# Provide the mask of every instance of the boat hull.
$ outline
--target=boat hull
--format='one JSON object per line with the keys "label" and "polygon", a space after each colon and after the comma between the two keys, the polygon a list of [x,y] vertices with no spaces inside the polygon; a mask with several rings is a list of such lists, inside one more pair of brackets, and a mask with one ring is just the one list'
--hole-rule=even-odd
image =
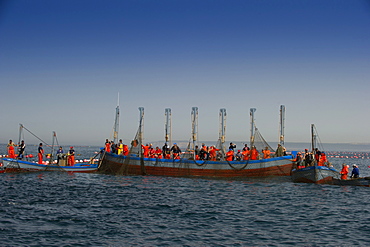
{"label": "boat hull", "polygon": [[330,184],[334,185],[349,186],[357,186],[370,187],[370,177],[363,177],[361,178],[357,178],[345,180],[337,179],[333,179]]}
{"label": "boat hull", "polygon": [[338,171],[331,167],[321,166],[310,166],[305,168],[297,169],[293,169],[292,172],[292,178],[293,182],[300,183],[306,183],[325,184],[330,184],[333,180],[334,179],[339,179],[340,175]]}
{"label": "boat hull", "polygon": [[14,159],[7,158],[3,158],[3,163],[4,171],[5,173],[16,172],[20,172],[43,171],[60,171],[69,172],[76,173],[74,172],[83,173],[89,173],[96,172],[98,168],[97,164],[82,163],[76,164],[73,166],[65,166],[51,165],[39,164],[32,162]]}
{"label": "boat hull", "polygon": [[98,172],[109,174],[122,175],[149,175],[160,176],[183,177],[195,177],[218,178],[232,178],[255,177],[278,176],[289,176],[291,172],[292,166],[291,156],[287,156],[261,160],[239,161],[206,161],[182,159],[164,159],[146,158],[122,156],[110,153],[106,153],[102,155],[101,163]]}

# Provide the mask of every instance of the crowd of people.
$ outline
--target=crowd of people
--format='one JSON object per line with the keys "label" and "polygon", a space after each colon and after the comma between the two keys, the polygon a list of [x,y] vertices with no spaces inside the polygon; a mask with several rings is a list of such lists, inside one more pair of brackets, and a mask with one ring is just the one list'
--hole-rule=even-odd
{"label": "crowd of people", "polygon": [[[313,152],[309,152],[306,148],[303,157],[301,152],[298,152],[296,157],[295,160],[296,168],[300,169],[317,164],[319,166],[324,166],[331,167],[332,165],[327,159],[325,152],[321,152],[318,148],[314,148]],[[348,176],[349,172],[349,165],[343,164],[340,172],[342,180],[346,180]],[[359,169],[357,165],[353,163],[352,168],[353,168],[351,174],[350,178],[359,178]]]}
{"label": "crowd of people", "polygon": [[[272,157],[280,157],[286,155],[286,150],[283,146],[279,144],[273,156],[268,146],[260,152],[253,145],[250,149],[246,143],[242,150],[235,151],[236,147],[235,143],[230,143],[228,150],[224,155],[218,147],[217,149],[215,145],[207,146],[203,143],[200,148],[197,144],[194,150],[190,151],[194,153],[194,160],[207,160],[214,161],[224,159],[228,161],[236,161],[251,160],[268,159]],[[174,159],[181,159],[182,151],[175,142],[171,148],[166,142],[161,149],[158,145],[154,148],[152,144],[147,143],[146,145],[141,144],[142,153],[144,158]],[[106,139],[104,151],[126,156],[129,152],[129,148],[128,145],[124,144],[120,138],[119,143],[115,143]],[[131,145],[135,147],[137,146],[138,142],[134,140]]]}
{"label": "crowd of people", "polygon": [[[25,150],[26,146],[24,141],[23,139],[20,143],[16,144],[11,140],[8,141],[7,148],[8,158],[22,160],[26,157],[28,158],[32,158],[33,156],[32,154],[28,155],[25,156]],[[60,146],[56,153],[58,164],[60,159],[66,157],[67,161],[66,165],[71,166],[75,165],[75,151],[72,145],[66,154],[64,154],[63,148]],[[44,158],[44,152],[43,145],[44,144],[40,143],[37,150],[38,150],[38,164],[44,164],[43,160]],[[18,148],[18,152],[16,155],[15,151],[15,148]]]}

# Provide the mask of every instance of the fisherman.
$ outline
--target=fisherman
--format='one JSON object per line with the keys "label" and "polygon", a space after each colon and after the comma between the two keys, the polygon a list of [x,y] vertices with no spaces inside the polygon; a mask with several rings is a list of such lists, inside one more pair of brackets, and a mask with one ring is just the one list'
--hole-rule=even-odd
{"label": "fisherman", "polygon": [[242,150],[242,151],[249,150],[248,145],[249,144],[245,144]]}
{"label": "fisherman", "polygon": [[199,160],[199,155],[200,151],[198,145],[196,145],[195,148],[194,153],[195,151],[195,160]]}
{"label": "fisherman", "polygon": [[250,159],[253,160],[257,160],[259,155],[258,151],[255,146],[252,146],[252,148],[250,152]]}
{"label": "fisherman", "polygon": [[226,161],[233,161],[234,159],[234,152],[232,148],[231,147],[227,153],[226,154],[226,158],[225,156]]}
{"label": "fisherman", "polygon": [[169,153],[170,155],[170,149],[167,143],[165,143],[162,148],[162,152],[164,157],[167,159],[168,155]]}
{"label": "fisherman", "polygon": [[113,142],[115,141],[111,141],[110,148],[112,153],[116,154],[117,152],[117,145]]}
{"label": "fisherman", "polygon": [[249,147],[245,147],[247,148],[243,149],[242,154],[242,160],[249,160],[250,158],[250,152]]}
{"label": "fisherman", "polygon": [[349,172],[349,165],[346,165],[345,163],[343,164],[342,165],[342,169],[340,173],[341,175],[341,179],[343,180],[347,180],[347,176]]}
{"label": "fisherman", "polygon": [[105,152],[110,152],[111,148],[110,150],[110,143],[108,139],[106,139],[105,146]]}
{"label": "fisherman", "polygon": [[263,159],[269,159],[270,157],[271,151],[267,148],[269,147],[265,147],[264,151],[263,149],[262,151],[263,155]]}
{"label": "fisherman", "polygon": [[316,162],[319,162],[321,157],[321,153],[322,155],[321,151],[318,150],[318,148],[315,148],[314,151],[314,155]]}
{"label": "fisherman", "polygon": [[357,165],[355,164],[353,164],[353,168],[350,178],[358,178],[360,174],[359,173],[359,169]]}
{"label": "fisherman", "polygon": [[57,154],[57,161],[59,165],[59,161],[62,157],[64,153],[62,146],[61,145],[57,151],[56,156]]}
{"label": "fisherman", "polygon": [[172,152],[173,158],[174,159],[180,159],[181,150],[177,145],[177,143],[173,143],[175,144],[171,147],[170,151]]}
{"label": "fisherman", "polygon": [[128,145],[123,144],[123,149],[122,154],[123,156],[127,156],[129,152],[129,150]]}
{"label": "fisherman", "polygon": [[216,161],[217,152],[215,151],[220,151],[220,149],[217,149],[216,146],[212,145],[214,146],[210,146],[209,151],[209,156],[211,161]]}
{"label": "fisherman", "polygon": [[68,164],[69,166],[73,166],[75,163],[75,151],[72,146],[71,146],[68,152]]}
{"label": "fisherman", "polygon": [[16,158],[14,148],[17,145],[11,140],[9,140],[9,143],[7,145],[8,157],[14,159]]}
{"label": "fisherman", "polygon": [[200,160],[208,160],[209,156],[208,148],[203,142],[202,145],[200,152],[199,151]]}
{"label": "fisherman", "polygon": [[308,152],[308,149],[305,149],[305,154],[304,159],[305,163],[305,167],[311,166],[313,159],[312,153]]}
{"label": "fisherman", "polygon": [[18,146],[18,159],[21,160],[23,159],[26,145],[25,144],[23,139],[20,144]]}
{"label": "fisherman", "polygon": [[278,146],[276,150],[275,155],[277,157],[282,157],[284,154],[284,149],[282,145],[280,144],[278,144]]}
{"label": "fisherman", "polygon": [[231,142],[229,148],[230,149],[234,150],[232,151],[234,152],[235,147],[236,149],[236,145]]}
{"label": "fisherman", "polygon": [[235,155],[235,160],[239,161],[242,160],[243,154],[242,156],[241,150],[238,150],[236,154]]}
{"label": "fisherman", "polygon": [[152,144],[150,144],[149,151],[149,157],[152,158],[156,158],[156,152],[154,148],[153,149]]}
{"label": "fisherman", "polygon": [[121,155],[123,151],[123,143],[121,138],[119,141],[117,153],[119,155]]}
{"label": "fisherman", "polygon": [[327,158],[325,154],[325,152],[321,152],[321,156],[320,154],[318,164],[320,166],[325,166],[327,162]]}
{"label": "fisherman", "polygon": [[148,158],[149,156],[149,148],[150,148],[149,144],[144,145],[146,146],[142,145],[143,153],[144,158]]}
{"label": "fisherman", "polygon": [[302,160],[302,157],[300,152],[298,152],[296,157],[294,161],[296,166],[296,169],[300,169],[302,168],[301,164]]}
{"label": "fisherman", "polygon": [[44,151],[42,146],[44,145],[41,143],[40,142],[38,149],[38,164],[42,164],[43,162],[43,157]]}
{"label": "fisherman", "polygon": [[163,158],[162,151],[158,146],[157,146],[155,150],[155,157],[159,159],[162,159]]}

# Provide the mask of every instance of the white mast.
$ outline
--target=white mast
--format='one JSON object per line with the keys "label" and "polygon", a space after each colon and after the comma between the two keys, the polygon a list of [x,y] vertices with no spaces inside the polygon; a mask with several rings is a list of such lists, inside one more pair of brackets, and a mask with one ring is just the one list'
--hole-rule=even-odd
{"label": "white mast", "polygon": [[284,139],[285,135],[284,137],[285,121],[285,107],[286,106],[282,105],[280,107],[280,118],[279,135],[279,142],[283,147],[284,145]]}
{"label": "white mast", "polygon": [[171,114],[171,110],[170,108],[166,108],[165,111],[165,143],[166,141],[167,145],[172,146],[172,133]]}
{"label": "white mast", "polygon": [[119,123],[119,92],[118,95],[118,101],[116,109],[115,119],[113,133],[113,139],[114,143],[118,143],[118,139]]}
{"label": "white mast", "polygon": [[256,108],[250,108],[250,146],[251,148],[253,144],[254,146],[254,142],[255,128],[255,123],[254,114],[256,110]]}

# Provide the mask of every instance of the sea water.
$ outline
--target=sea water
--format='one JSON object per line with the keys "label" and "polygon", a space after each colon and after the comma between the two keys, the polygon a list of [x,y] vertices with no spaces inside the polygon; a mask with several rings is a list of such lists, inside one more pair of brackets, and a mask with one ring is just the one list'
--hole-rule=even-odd
{"label": "sea water", "polygon": [[[370,193],[370,188],[361,187],[303,184],[292,183],[289,177],[257,179],[248,179],[241,181],[209,179],[200,179],[142,176],[118,176],[98,174],[71,174],[60,172],[35,172],[37,173],[0,174],[0,246],[356,246],[368,246],[370,242],[370,208],[368,204]],[[342,163],[358,164],[362,176],[370,176],[369,159],[342,156],[330,159],[338,169]],[[76,152],[87,158],[98,149],[85,147],[85,151]]]}

